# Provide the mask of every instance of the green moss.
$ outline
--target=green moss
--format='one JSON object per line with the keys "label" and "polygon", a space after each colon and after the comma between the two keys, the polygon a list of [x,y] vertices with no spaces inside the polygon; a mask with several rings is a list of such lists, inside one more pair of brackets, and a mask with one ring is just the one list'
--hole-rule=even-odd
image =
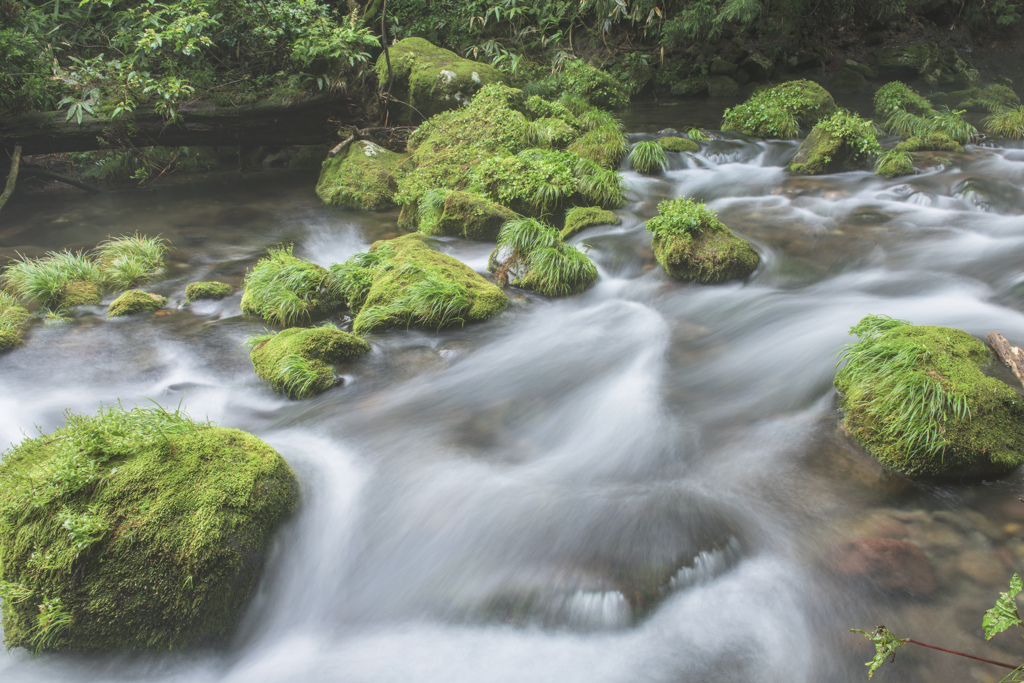
{"label": "green moss", "polygon": [[659,138],[656,142],[661,148],[667,152],[685,152],[694,153],[699,152],[699,146],[694,140],[673,136]]}
{"label": "green moss", "polygon": [[626,137],[616,125],[596,128],[585,133],[567,147],[567,151],[580,157],[594,162],[603,168],[614,170],[618,168],[622,159],[629,149]]}
{"label": "green moss", "polygon": [[569,60],[565,62],[561,76],[558,80],[560,91],[583,98],[592,104],[599,107],[622,107],[627,105],[629,101],[629,93],[613,77],[580,60]]}
{"label": "green moss", "polygon": [[990,84],[982,88],[975,87],[967,89],[937,94],[932,97],[938,102],[951,105],[955,108],[973,112],[984,112],[995,113],[1012,108],[1018,107],[1022,104],[1019,97],[1009,86],[1001,84]]}
{"label": "green moss", "polygon": [[569,296],[583,292],[596,282],[599,274],[596,267],[586,254],[575,246],[566,243],[555,228],[539,220],[527,218],[507,222],[502,228],[498,238],[498,246],[489,258],[489,268],[503,285],[508,283],[521,288],[536,291],[547,296]]}
{"label": "green moss", "polygon": [[622,221],[614,212],[596,207],[578,207],[567,212],[563,228],[559,234],[563,240],[570,238],[585,228],[600,225],[619,225]]}
{"label": "green moss", "polygon": [[857,169],[863,167],[868,159],[879,154],[881,150],[871,122],[845,110],[838,110],[829,117],[816,124],[808,137],[801,145],[789,166],[790,171],[806,175],[816,175]]}
{"label": "green moss", "polygon": [[164,306],[168,300],[164,297],[159,295],[138,290],[129,290],[115,299],[108,307],[108,317],[117,317],[133,315],[138,313],[155,311]]}
{"label": "green moss", "polygon": [[549,117],[536,119],[529,124],[527,131],[529,144],[536,147],[551,147],[559,149],[563,149],[572,141],[578,137],[578,130],[560,118]]}
{"label": "green moss", "polygon": [[27,440],[6,453],[0,463],[0,585],[7,589],[2,606],[6,646],[39,651],[173,650],[221,643],[231,634],[259,577],[272,531],[297,505],[297,485],[288,464],[271,448],[251,434],[192,421],[180,412],[169,413],[160,408],[127,410],[108,406],[96,418],[67,414],[67,426],[50,434]]}
{"label": "green moss", "polygon": [[406,162],[407,156],[387,150],[371,142],[359,140],[351,143],[344,152],[324,161],[316,188],[317,193],[325,203],[362,209],[373,210],[395,206],[394,196],[407,167]]}
{"label": "green moss", "polygon": [[837,110],[831,95],[818,84],[807,80],[797,80],[759,90],[744,103],[725,110],[722,126],[723,130],[732,130],[759,137],[793,138],[797,136],[801,128],[815,125],[820,120]]}
{"label": "green moss", "polygon": [[292,255],[292,246],[268,249],[268,256],[260,260],[245,277],[241,308],[244,313],[260,316],[272,323],[280,325],[290,325],[328,314],[342,307],[343,302],[328,286],[328,272],[323,267]]}
{"label": "green moss", "polygon": [[[397,123],[411,123],[419,117],[428,118],[441,112],[457,108],[467,103],[484,85],[492,83],[506,83],[506,77],[492,66],[462,58],[450,51],[436,46],[421,38],[406,38],[389,47],[390,62],[394,80],[391,91],[393,95],[406,104],[395,107]],[[385,88],[389,81],[387,61],[383,52],[376,61],[376,72],[381,89]]]}
{"label": "green moss", "polygon": [[331,327],[318,327],[309,329],[289,328],[278,333],[254,338],[251,343],[250,356],[257,375],[278,391],[296,399],[308,398],[320,393],[334,385],[335,378],[332,366],[370,352],[369,344],[355,336]]}
{"label": "green moss", "polygon": [[889,178],[915,174],[915,170],[912,157],[910,153],[899,149],[897,147],[880,156],[876,162],[876,174]]}
{"label": "green moss", "polygon": [[940,132],[933,132],[922,136],[914,136],[896,145],[894,149],[905,152],[934,151],[963,152],[964,150],[963,146],[948,135]]}
{"label": "green moss", "polygon": [[516,217],[515,212],[480,195],[467,192],[438,190],[427,194],[419,203],[418,227],[420,232],[426,235],[444,235],[484,241],[494,241],[503,223]]}
{"label": "green moss", "polygon": [[24,343],[21,335],[18,331],[8,328],[0,328],[0,353],[3,353],[23,344]]}
{"label": "green moss", "polygon": [[185,293],[185,301],[190,303],[200,299],[207,299],[220,300],[232,294],[234,290],[232,286],[226,283],[211,281],[205,282],[194,282],[187,285]]}
{"label": "green moss", "polygon": [[883,465],[911,477],[940,478],[984,477],[1004,475],[1024,463],[1024,432],[1020,427],[1024,418],[1024,403],[1018,393],[1004,383],[983,373],[983,369],[996,360],[984,344],[965,332],[953,328],[920,326],[882,316],[869,316],[851,331],[861,339],[845,349],[846,366],[836,374],[835,385],[842,395],[841,403],[847,428]]}
{"label": "green moss", "polygon": [[652,242],[656,259],[671,277],[680,280],[711,284],[746,278],[755,270],[759,262],[759,255],[750,243],[736,235],[717,219],[715,213],[699,203],[684,199],[677,199],[659,203],[659,215],[646,222],[646,229],[652,233]]}
{"label": "green moss", "polygon": [[[420,234],[410,234],[397,239],[375,242],[371,247],[370,256],[379,252],[384,255],[362,275],[369,276],[370,286],[352,327],[357,335],[397,327],[421,326],[434,329],[487,320],[505,309],[509,300],[499,288],[456,259],[432,250]],[[351,277],[357,272],[358,264],[354,263],[347,276]]]}
{"label": "green moss", "polygon": [[98,305],[102,297],[102,289],[100,285],[92,281],[75,280],[66,283],[56,304],[57,310],[65,310],[84,305]]}

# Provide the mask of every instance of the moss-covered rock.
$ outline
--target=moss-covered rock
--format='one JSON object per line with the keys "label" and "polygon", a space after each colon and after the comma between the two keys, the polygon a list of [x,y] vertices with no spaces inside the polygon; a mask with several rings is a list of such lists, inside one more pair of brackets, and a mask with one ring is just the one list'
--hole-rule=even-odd
{"label": "moss-covered rock", "polygon": [[755,270],[759,262],[759,255],[750,243],[736,235],[717,219],[715,213],[700,203],[684,199],[660,202],[658,215],[646,223],[647,230],[652,233],[652,243],[657,261],[671,277],[680,280],[711,284],[746,278]]}
{"label": "moss-covered rock", "polygon": [[126,410],[109,406],[94,417],[69,415],[65,428],[27,440],[6,453],[0,465],[0,585],[4,585],[3,628],[7,646],[42,651],[174,650],[221,643],[232,633],[259,578],[273,530],[297,505],[297,486],[290,468],[277,452],[251,434],[192,421],[179,412],[169,413],[160,408]]}
{"label": "moss-covered rock", "polygon": [[[458,108],[467,103],[485,85],[491,83],[507,83],[506,76],[492,66],[460,57],[453,52],[436,46],[421,38],[410,37],[402,40],[389,47],[391,69],[394,79],[391,92],[394,96],[411,106],[400,106],[394,110],[395,120],[400,123],[411,123],[417,120],[420,113],[425,119],[441,112]],[[376,63],[376,71],[379,83],[383,89],[389,81],[387,60],[382,52]]]}
{"label": "moss-covered rock", "polygon": [[373,210],[395,206],[394,195],[398,188],[398,183],[405,171],[403,164],[407,156],[387,150],[372,142],[360,140],[350,144],[345,151],[324,161],[316,188],[317,193],[325,203],[362,209]]}
{"label": "moss-covered rock", "polygon": [[849,67],[843,67],[834,74],[831,81],[831,87],[834,92],[846,94],[863,92],[867,90],[869,86],[867,80],[863,74],[857,70]]}
{"label": "moss-covered rock", "polygon": [[842,395],[841,405],[848,430],[885,466],[911,477],[936,478],[977,478],[1004,475],[1024,463],[1024,403],[1018,393],[999,380],[985,375],[982,369],[996,361],[991,351],[981,342],[960,329],[916,325],[882,316],[868,316],[851,330],[860,340],[845,349],[846,366],[836,374],[835,385]]}
{"label": "moss-covered rock", "polygon": [[688,138],[684,138],[675,136],[668,136],[657,139],[657,143],[667,152],[685,152],[694,153],[699,152],[699,146],[695,141]]}
{"label": "moss-covered rock", "polygon": [[426,195],[418,205],[418,228],[421,233],[432,236],[445,235],[483,241],[494,241],[503,222],[516,218],[515,212],[478,194],[459,191],[436,190]]}
{"label": "moss-covered rock", "polygon": [[884,123],[897,112],[905,111],[916,116],[925,116],[934,113],[934,109],[930,101],[921,95],[917,91],[900,81],[892,81],[880,87],[876,92],[873,99],[875,114],[879,121]]}
{"label": "moss-covered rock", "polygon": [[931,85],[948,84],[960,84],[964,86],[975,86],[978,79],[978,73],[960,55],[954,47],[940,47],[936,42],[920,41],[911,43],[895,43],[880,48],[874,53],[880,70],[886,71],[899,77],[920,78]]}
{"label": "moss-covered rock", "polygon": [[905,141],[899,143],[895,146],[895,150],[909,152],[934,151],[964,152],[963,146],[951,138],[950,136],[940,132],[934,132],[927,135],[921,136],[914,136]]}
{"label": "moss-covered rock", "polygon": [[798,135],[802,127],[812,126],[836,110],[836,105],[831,95],[818,84],[807,80],[796,80],[759,90],[746,101],[725,111],[722,126],[723,130],[732,130],[759,137],[792,138]]}
{"label": "moss-covered rock", "polygon": [[891,178],[915,174],[915,169],[913,163],[913,159],[910,153],[896,149],[892,149],[881,156],[876,163],[876,174]]}
{"label": "moss-covered rock", "polygon": [[585,228],[600,225],[619,225],[623,221],[614,212],[598,207],[578,207],[567,212],[563,228],[559,234],[563,240],[570,238]]}
{"label": "moss-covered rock", "polygon": [[185,301],[189,303],[202,299],[220,300],[232,294],[234,290],[232,286],[226,283],[211,281],[205,281],[203,282],[194,282],[187,285],[185,293]]}
{"label": "moss-covered rock", "polygon": [[714,97],[731,98],[739,94],[740,86],[733,78],[723,75],[713,75],[708,77],[707,82],[707,90],[709,96]]}
{"label": "moss-covered rock", "polygon": [[108,307],[108,317],[119,317],[154,311],[163,307],[167,302],[166,297],[140,290],[129,290],[115,299]]}
{"label": "moss-covered rock", "polygon": [[596,266],[583,251],[574,245],[566,243],[554,226],[533,218],[511,220],[503,226],[498,239],[498,246],[490,255],[488,268],[504,286],[508,284],[554,297],[569,296],[581,293],[593,285],[599,276]]}
{"label": "moss-covered rock", "polygon": [[938,103],[950,105],[954,108],[974,112],[998,112],[1003,110],[1020,106],[1021,100],[1010,86],[1002,84],[990,84],[982,88],[977,87],[935,94],[931,97]]}
{"label": "moss-covered rock", "polygon": [[807,175],[815,175],[853,170],[864,167],[869,159],[881,151],[871,122],[861,118],[845,110],[840,110],[815,125],[807,139],[803,142],[789,165],[789,169],[795,173]]}
{"label": "moss-covered rock", "polygon": [[398,327],[421,326],[432,330],[486,320],[505,310],[509,300],[499,288],[456,259],[431,249],[424,236],[414,233],[400,238],[375,242],[367,254],[358,254],[344,264],[332,267],[331,274],[335,290],[341,293],[356,316],[352,326],[357,335]]}
{"label": "moss-covered rock", "polygon": [[257,375],[278,391],[296,399],[308,398],[320,393],[334,385],[335,377],[332,365],[352,359],[370,351],[369,344],[352,334],[347,333],[330,326],[311,328],[289,328],[274,334],[262,335],[249,340],[250,356]]}
{"label": "moss-covered rock", "polygon": [[290,325],[324,316],[343,307],[344,302],[330,285],[327,269],[292,255],[292,246],[268,249],[268,256],[260,260],[245,277],[241,308],[244,313],[260,316],[272,323],[284,326]]}
{"label": "moss-covered rock", "polygon": [[625,138],[617,127],[602,127],[585,133],[568,146],[567,151],[575,154],[582,158],[595,162],[602,168],[614,170],[619,168],[621,161],[628,151],[628,144]]}
{"label": "moss-covered rock", "polygon": [[624,87],[608,74],[580,60],[568,60],[564,65],[559,82],[560,90],[585,99],[590,103],[598,107],[621,107],[627,105],[629,101],[629,94]]}
{"label": "moss-covered rock", "polygon": [[28,311],[19,305],[17,299],[12,295],[0,290],[0,354],[23,344],[22,336],[27,323],[31,316]]}

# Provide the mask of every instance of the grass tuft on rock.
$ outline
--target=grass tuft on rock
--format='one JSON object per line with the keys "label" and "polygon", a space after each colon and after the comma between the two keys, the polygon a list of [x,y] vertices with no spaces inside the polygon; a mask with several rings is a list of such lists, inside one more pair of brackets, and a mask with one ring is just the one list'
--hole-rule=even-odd
{"label": "grass tuft on rock", "polygon": [[246,344],[257,375],[276,390],[293,399],[306,399],[322,392],[335,384],[333,365],[353,359],[370,351],[370,345],[354,335],[341,331],[329,325],[312,328],[289,328],[280,332],[254,336],[247,340]]}
{"label": "grass tuft on rock", "polygon": [[633,169],[642,174],[653,174],[663,171],[666,165],[666,160],[665,149],[656,141],[645,141],[635,144],[630,153],[630,163]]}
{"label": "grass tuft on rock", "polygon": [[99,244],[93,253],[93,257],[103,274],[106,283],[113,289],[127,289],[151,281],[161,275],[164,270],[164,258],[167,248],[167,241],[161,238],[149,238],[137,234],[109,239]]}
{"label": "grass tuft on rock", "polygon": [[498,237],[498,246],[490,260],[489,268],[500,282],[535,291],[551,297],[574,295],[583,292],[595,283],[598,278],[597,268],[586,254],[573,245],[566,244],[555,228],[537,219],[527,218],[507,222]]}
{"label": "grass tuft on rock", "polygon": [[21,256],[6,267],[3,274],[3,282],[9,290],[21,299],[34,300],[42,306],[55,310],[65,310],[80,305],[99,304],[105,276],[100,267],[83,252],[60,251],[48,253],[39,259]]}
{"label": "grass tuft on rock", "polygon": [[318,265],[292,255],[293,246],[289,245],[268,249],[268,256],[260,260],[245,276],[241,307],[243,312],[260,316],[273,324],[287,326],[309,321],[319,316],[328,314],[341,307],[341,302],[327,282],[329,271]]}
{"label": "grass tuft on rock", "polygon": [[7,292],[0,289],[0,354],[23,344],[22,336],[27,323],[31,316],[26,309],[20,306],[18,298]]}
{"label": "grass tuft on rock", "polygon": [[836,110],[836,105],[831,95],[818,84],[807,80],[796,80],[758,90],[745,102],[725,110],[722,125],[723,130],[735,131],[763,138],[792,138],[798,136],[801,128],[812,126]]}
{"label": "grass tuft on rock", "polygon": [[866,161],[882,152],[872,123],[844,109],[839,109],[815,125],[810,134],[803,142],[789,165],[789,169],[795,173],[811,175],[857,170],[867,165]]}
{"label": "grass tuft on rock", "polygon": [[646,228],[652,235],[652,244],[657,261],[670,276],[679,280],[711,284],[746,278],[755,270],[759,262],[759,255],[750,243],[736,235],[718,220],[716,213],[701,203],[686,199],[662,201],[658,206],[659,214],[646,222]]}
{"label": "grass tuft on rock", "polygon": [[1008,109],[995,113],[983,119],[982,124],[989,133],[1015,140],[1024,139],[1024,105],[1014,108]]}

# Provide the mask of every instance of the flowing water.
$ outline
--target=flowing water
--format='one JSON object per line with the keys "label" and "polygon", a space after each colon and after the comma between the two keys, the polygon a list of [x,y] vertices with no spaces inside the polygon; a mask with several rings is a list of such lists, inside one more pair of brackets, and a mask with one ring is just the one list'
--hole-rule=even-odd
{"label": "flowing water", "polygon": [[[216,278],[236,285],[269,245],[293,241],[296,253],[327,266],[396,233],[394,212],[369,214],[320,206],[308,176],[220,180],[88,199],[73,197],[9,207],[0,230],[1,253],[39,254],[53,248],[87,248],[110,234],[163,234],[174,246],[169,278],[150,286],[176,304],[155,314],[108,321],[103,307],[82,308],[70,324],[35,324],[25,346],[0,357],[0,447],[63,424],[62,409],[94,414],[100,403],[142,404],[150,400],[259,435],[287,458],[302,484],[303,507],[278,533],[266,574],[235,638],[227,649],[168,656],[32,656],[18,649],[0,657],[0,681],[437,682],[864,681],[872,647],[848,629],[886,624],[898,634],[1006,660],[1024,656],[1013,638],[983,641],[980,620],[1024,555],[1024,482],[1019,474],[983,484],[912,485],[882,471],[841,431],[832,381],[837,353],[862,315],[877,313],[1024,341],[1024,151],[977,146],[920,175],[889,181],[861,171],[817,178],[792,177],[783,167],[798,143],[749,141],[725,135],[693,157],[670,153],[670,170],[655,179],[623,171],[631,192],[620,225],[590,228],[578,236],[600,268],[599,284],[582,296],[556,301],[512,289],[510,310],[492,322],[439,333],[412,329],[371,336],[372,354],[341,368],[345,383],[309,401],[286,401],[258,380],[240,343],[265,326],[240,314],[238,297],[180,307],[187,282]],[[761,252],[762,264],[749,282],[710,287],[674,283],[656,266],[644,224],[662,199],[699,197]],[[835,560],[835,544],[866,535],[910,539],[927,552],[939,589],[919,596],[856,577]],[[877,676],[900,681],[999,681],[1000,670],[908,647]],[[438,247],[483,272],[491,245],[446,238]],[[657,124],[683,127],[669,112]]]}

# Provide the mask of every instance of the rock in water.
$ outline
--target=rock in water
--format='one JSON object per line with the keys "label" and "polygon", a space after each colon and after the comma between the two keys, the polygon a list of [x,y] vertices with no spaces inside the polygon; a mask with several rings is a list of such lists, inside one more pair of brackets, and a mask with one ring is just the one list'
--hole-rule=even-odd
{"label": "rock in water", "polygon": [[332,364],[340,363],[371,351],[369,344],[353,335],[331,327],[318,327],[309,329],[289,328],[278,333],[254,338],[250,355],[257,375],[277,390],[292,398],[303,399],[319,394],[336,383]]}
{"label": "rock in water", "polygon": [[168,300],[163,296],[138,290],[129,290],[115,299],[108,307],[108,317],[119,317],[133,315],[138,313],[155,311],[163,307]]}
{"label": "rock in water", "polygon": [[324,161],[316,188],[317,193],[325,203],[361,209],[374,210],[395,206],[394,197],[403,170],[402,162],[408,157],[385,149],[371,142],[361,140],[351,143],[344,152]]}
{"label": "rock in water", "polygon": [[94,418],[67,413],[66,427],[22,443],[6,454],[0,465],[0,583],[4,593],[2,612],[6,646],[41,651],[177,650],[222,642],[232,633],[260,576],[272,531],[298,505],[297,483],[288,465],[278,453],[251,434],[195,421],[177,410],[106,407]]}
{"label": "rock in water", "polygon": [[866,317],[851,330],[860,340],[844,349],[845,366],[836,374],[835,385],[842,395],[841,405],[847,428],[882,465],[914,478],[978,478],[1004,475],[1024,463],[1024,401],[1016,391],[997,379],[985,375],[981,370],[997,360],[984,344],[960,329],[915,325],[904,321],[876,315]]}

